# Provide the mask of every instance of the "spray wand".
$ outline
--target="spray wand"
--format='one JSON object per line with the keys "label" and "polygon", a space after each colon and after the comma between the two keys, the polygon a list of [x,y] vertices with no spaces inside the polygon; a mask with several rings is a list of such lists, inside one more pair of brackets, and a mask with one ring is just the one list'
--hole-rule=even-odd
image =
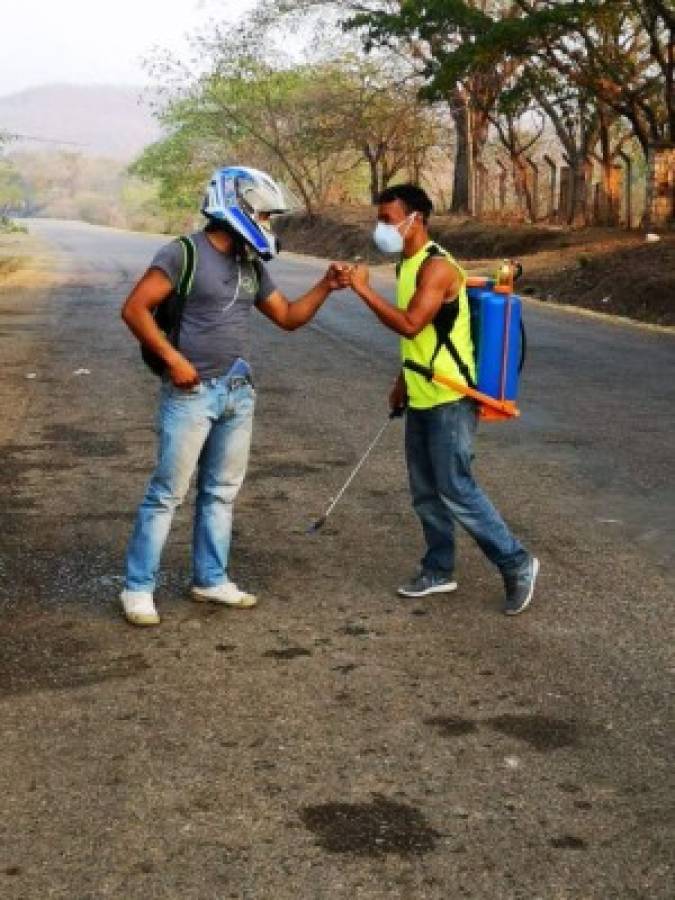
{"label": "spray wand", "polygon": [[332,500],[330,504],[323,515],[314,522],[307,530],[307,534],[315,534],[321,529],[336,506],[356,476],[379,442],[390,423],[393,419],[402,417],[404,411],[404,407],[400,407],[392,410],[387,419],[381,427],[369,446],[352,471],[342,487]]}

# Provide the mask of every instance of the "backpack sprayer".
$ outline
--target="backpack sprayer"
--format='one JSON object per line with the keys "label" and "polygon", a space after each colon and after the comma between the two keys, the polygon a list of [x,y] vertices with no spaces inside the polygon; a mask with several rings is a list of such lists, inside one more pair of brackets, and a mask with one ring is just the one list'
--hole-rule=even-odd
{"label": "backpack sprayer", "polygon": [[512,260],[504,260],[494,279],[483,277],[468,277],[467,288],[471,321],[471,332],[476,362],[476,383],[466,383],[434,371],[432,367],[409,360],[402,362],[405,368],[474,400],[478,403],[480,416],[484,420],[502,420],[518,417],[520,413],[515,402],[518,390],[519,376],[524,364],[526,352],[526,336],[522,318],[522,301],[514,292],[514,283],[522,274],[522,265]]}

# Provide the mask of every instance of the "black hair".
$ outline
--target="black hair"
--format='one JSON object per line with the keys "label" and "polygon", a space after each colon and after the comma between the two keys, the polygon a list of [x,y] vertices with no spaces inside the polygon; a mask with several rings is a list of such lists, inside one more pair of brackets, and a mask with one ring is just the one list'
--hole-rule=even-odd
{"label": "black hair", "polygon": [[388,187],[380,193],[376,200],[377,204],[389,203],[397,200],[401,202],[406,209],[408,213],[417,212],[421,214],[423,222],[427,222],[433,210],[433,204],[427,193],[423,189],[416,185],[411,183],[405,183]]}

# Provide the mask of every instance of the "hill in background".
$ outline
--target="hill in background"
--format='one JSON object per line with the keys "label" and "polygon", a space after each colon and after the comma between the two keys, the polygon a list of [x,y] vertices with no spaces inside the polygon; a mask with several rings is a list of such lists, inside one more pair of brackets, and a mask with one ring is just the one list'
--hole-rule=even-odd
{"label": "hill in background", "polygon": [[[147,145],[159,137],[160,131],[147,106],[139,100],[141,88],[113,86],[85,86],[62,84],[54,84],[29,89],[0,98],[0,131],[14,132],[47,139],[76,143],[82,146],[71,147],[64,143],[63,149],[71,149],[87,156],[102,156],[128,163]],[[31,141],[14,145],[15,149],[28,150],[45,149],[56,146]]]}

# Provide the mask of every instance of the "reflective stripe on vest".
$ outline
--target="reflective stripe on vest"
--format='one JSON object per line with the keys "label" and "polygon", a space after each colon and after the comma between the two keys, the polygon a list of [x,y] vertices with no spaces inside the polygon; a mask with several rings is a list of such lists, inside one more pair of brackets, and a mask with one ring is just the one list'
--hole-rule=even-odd
{"label": "reflective stripe on vest", "polygon": [[[441,346],[437,353],[438,338],[436,329],[431,322],[414,339],[401,338],[401,359],[409,359],[426,366],[433,364],[434,371],[465,383],[465,379],[446,346]],[[461,284],[457,300],[457,315],[449,337],[473,379],[475,375],[474,351],[471,333],[469,302],[466,287],[466,274],[450,254],[442,248],[438,248],[441,254],[455,269],[460,277]],[[416,409],[425,409],[461,399],[463,395],[453,390],[426,379],[422,376],[404,369],[409,407]],[[431,248],[439,247],[430,241],[413,257],[402,259],[398,269],[396,293],[397,307],[406,311],[417,289],[418,272],[429,256]]]}

